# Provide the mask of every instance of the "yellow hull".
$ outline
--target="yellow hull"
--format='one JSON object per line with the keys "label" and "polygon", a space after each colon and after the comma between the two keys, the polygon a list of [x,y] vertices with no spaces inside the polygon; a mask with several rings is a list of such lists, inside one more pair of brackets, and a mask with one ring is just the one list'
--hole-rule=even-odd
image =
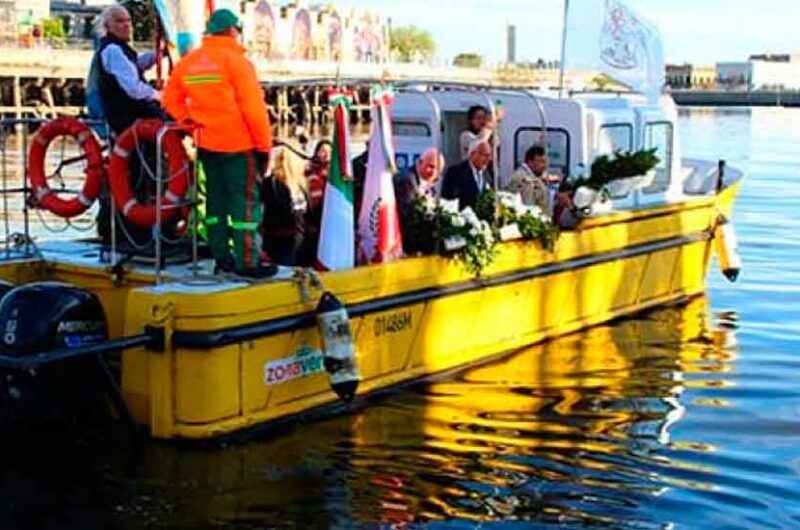
{"label": "yellow hull", "polygon": [[[503,243],[498,257],[481,279],[471,278],[457,262],[439,257],[425,257],[322,275],[325,289],[334,292],[348,307],[362,380],[357,393],[364,394],[479,362],[533,343],[703,292],[712,247],[710,237],[719,212],[733,205],[734,185],[718,197],[705,197],[674,205],[623,213],[584,222],[578,231],[562,233],[554,253],[542,249],[537,243]],[[112,337],[138,335],[147,326],[165,329],[165,351],[127,350],[122,355],[122,390],[134,417],[157,438],[209,438],[285,418],[338,402],[325,372],[317,367],[307,373],[297,368],[298,352],[321,350],[322,342],[312,314],[321,292],[314,290],[305,300],[298,281],[270,282],[223,290],[178,284],[154,287],[148,274],[128,274],[123,285],[114,285],[106,271],[60,262],[46,262],[33,267],[19,263],[0,266],[0,275],[16,282],[56,278],[97,292],[107,312]]]}

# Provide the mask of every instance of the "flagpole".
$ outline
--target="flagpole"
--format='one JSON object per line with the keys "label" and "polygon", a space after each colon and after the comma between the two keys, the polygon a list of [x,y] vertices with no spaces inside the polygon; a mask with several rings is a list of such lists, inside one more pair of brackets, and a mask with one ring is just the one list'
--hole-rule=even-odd
{"label": "flagpole", "polygon": [[563,26],[562,30],[561,53],[560,65],[559,84],[559,98],[563,97],[564,86],[565,66],[566,45],[567,33],[567,24],[569,5],[569,0],[564,0]]}

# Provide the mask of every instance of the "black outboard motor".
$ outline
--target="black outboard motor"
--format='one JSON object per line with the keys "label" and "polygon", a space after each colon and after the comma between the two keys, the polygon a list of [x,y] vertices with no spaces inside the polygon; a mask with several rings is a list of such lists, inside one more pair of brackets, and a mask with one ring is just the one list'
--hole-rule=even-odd
{"label": "black outboard motor", "polygon": [[0,280],[0,299],[8,292],[14,288],[14,285],[4,280]]}
{"label": "black outboard motor", "polygon": [[[38,282],[21,286],[10,291],[0,301],[0,356],[19,359],[42,353],[47,361],[47,353],[108,341],[107,322],[101,305],[96,295],[71,285],[53,282]],[[3,367],[0,379],[0,395],[3,419],[15,425],[19,423],[41,425],[57,422],[74,423],[77,415],[83,419],[86,414],[95,419],[99,411],[109,412],[104,397],[104,366],[96,355],[91,355],[45,363],[29,369]]]}

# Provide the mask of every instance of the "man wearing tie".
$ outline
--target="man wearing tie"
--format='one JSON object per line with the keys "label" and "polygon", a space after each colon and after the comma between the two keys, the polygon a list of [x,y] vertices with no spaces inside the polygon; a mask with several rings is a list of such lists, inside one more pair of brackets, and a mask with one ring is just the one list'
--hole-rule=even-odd
{"label": "man wearing tie", "polygon": [[448,200],[459,199],[459,208],[473,207],[480,193],[491,187],[491,179],[487,169],[492,160],[492,148],[487,140],[476,140],[470,145],[467,160],[448,168],[443,179],[441,197]]}

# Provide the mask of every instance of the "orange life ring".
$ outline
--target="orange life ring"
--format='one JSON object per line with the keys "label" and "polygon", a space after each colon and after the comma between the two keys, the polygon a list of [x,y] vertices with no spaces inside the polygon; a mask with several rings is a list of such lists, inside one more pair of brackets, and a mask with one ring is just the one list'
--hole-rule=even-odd
{"label": "orange life ring", "polygon": [[[98,141],[87,125],[73,117],[63,117],[45,123],[37,132],[31,143],[28,156],[28,173],[34,199],[38,205],[59,216],[66,218],[74,217],[86,211],[101,192],[104,175],[102,149]],[[86,178],[81,191],[73,198],[66,200],[57,196],[49,186],[45,172],[45,163],[47,150],[52,140],[60,136],[69,136],[75,138],[80,146],[87,163],[85,170]]]}
{"label": "orange life ring", "polygon": [[[156,143],[158,133],[165,125],[164,121],[157,119],[146,119],[137,121],[118,138],[111,153],[108,172],[110,189],[116,207],[129,220],[137,226],[150,227],[156,223],[157,215],[155,204],[142,204],[138,202],[131,189],[129,175],[129,156],[137,151],[137,143]],[[180,211],[174,206],[179,203],[188,191],[189,181],[188,157],[178,130],[169,129],[162,138],[162,152],[166,157],[168,168],[168,181],[162,204],[162,221],[168,221],[175,217]]]}

